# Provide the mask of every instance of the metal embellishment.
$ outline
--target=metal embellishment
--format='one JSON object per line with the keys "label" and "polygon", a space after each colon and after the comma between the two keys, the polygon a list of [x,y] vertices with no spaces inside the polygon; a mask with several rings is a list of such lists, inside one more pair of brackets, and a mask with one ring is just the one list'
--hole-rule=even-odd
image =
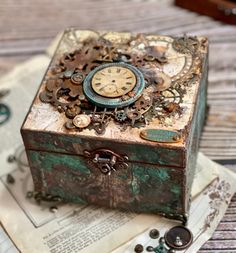
{"label": "metal embellishment", "polygon": [[165,233],[164,237],[165,239],[166,244],[171,248],[177,250],[182,250],[188,248],[191,244],[193,240],[193,236],[190,230],[183,226],[175,226]]}
{"label": "metal embellishment", "polygon": [[89,116],[84,114],[80,114],[82,115],[78,115],[74,117],[73,122],[74,125],[79,128],[85,128],[90,124],[91,120]]}
{"label": "metal embellishment", "polygon": [[[129,105],[138,99],[143,90],[145,86],[145,82],[142,74],[136,67],[129,65],[125,63],[107,63],[109,64],[104,64],[96,68],[88,74],[84,81],[83,89],[86,96],[90,101],[96,105],[101,107],[112,108],[122,108]],[[122,97],[128,94],[126,99]]]}
{"label": "metal embellishment", "polygon": [[[44,88],[39,95],[40,100],[45,103],[50,103],[57,108],[60,113],[65,113],[65,117],[68,119],[64,126],[69,130],[73,130],[82,131],[87,128],[95,130],[96,133],[100,135],[104,133],[110,121],[113,121],[120,126],[124,131],[128,127],[144,127],[156,118],[161,126],[165,126],[167,118],[175,119],[181,116],[184,109],[182,103],[188,87],[195,84],[200,78],[201,62],[200,41],[195,37],[189,37],[185,36],[180,38],[160,37],[153,39],[146,35],[139,34],[131,36],[129,40],[113,40],[106,34],[101,34],[97,33],[97,37],[89,38],[81,41],[79,39],[73,42],[78,44],[78,49],[65,53],[56,59],[50,67],[44,82]],[[86,114],[90,117],[91,123],[82,128],[73,123],[73,119],[81,114]],[[177,55],[173,55],[173,49]],[[162,47],[157,43],[161,43]]]}
{"label": "metal embellishment", "polygon": [[[156,247],[150,246],[149,246],[145,249],[149,252],[160,253],[174,253],[177,251],[186,249],[192,244],[193,240],[193,236],[191,231],[187,228],[183,226],[175,226],[169,230],[165,233],[164,237],[159,237],[159,231],[156,229],[152,229],[149,233],[150,238],[154,239],[158,239],[159,238],[159,243]],[[139,253],[143,252],[144,248],[141,244],[137,244],[134,249],[135,253]]]}
{"label": "metal embellishment", "polygon": [[110,150],[106,149],[100,149],[90,152],[86,150],[85,149],[84,153],[88,167],[92,169],[99,169],[103,174],[107,175],[111,175],[111,173],[117,170],[127,169],[128,167],[127,160],[128,162],[128,157],[124,155],[120,155]]}
{"label": "metal embellishment", "polygon": [[175,143],[181,141],[181,135],[177,131],[173,131],[160,129],[145,129],[147,130],[142,130],[140,133],[140,137],[146,140],[147,140],[155,142],[171,143]]}

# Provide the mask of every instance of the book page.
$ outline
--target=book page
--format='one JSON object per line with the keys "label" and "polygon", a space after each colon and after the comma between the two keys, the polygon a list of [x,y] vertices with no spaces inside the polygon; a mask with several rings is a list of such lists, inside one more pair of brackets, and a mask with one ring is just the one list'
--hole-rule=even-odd
{"label": "book page", "polygon": [[[193,244],[187,249],[179,252],[192,253],[197,252],[204,243],[210,238],[224,214],[227,208],[231,198],[234,194],[236,190],[236,186],[235,182],[236,178],[236,174],[209,159],[201,153],[199,153],[198,158],[197,168],[204,168],[205,170],[212,170],[213,174],[218,175],[212,183],[202,192],[198,195],[194,196],[194,200],[191,204],[190,212],[189,216],[188,227],[193,234]],[[156,223],[155,223],[143,233],[116,250],[112,253],[133,253],[135,245],[142,244],[145,248],[148,246],[156,247],[158,244],[158,240],[151,239],[148,235],[150,229],[156,228],[160,231],[160,236],[164,236],[164,233],[169,229],[174,226],[174,224],[166,221],[165,219],[158,219]],[[200,185],[197,178],[203,178],[204,176],[202,169],[198,169],[199,173],[195,178],[193,185],[193,189]],[[196,191],[194,189],[192,193]]]}
{"label": "book page", "polygon": [[0,223],[0,252],[3,253],[19,253],[19,252],[6,233]]}

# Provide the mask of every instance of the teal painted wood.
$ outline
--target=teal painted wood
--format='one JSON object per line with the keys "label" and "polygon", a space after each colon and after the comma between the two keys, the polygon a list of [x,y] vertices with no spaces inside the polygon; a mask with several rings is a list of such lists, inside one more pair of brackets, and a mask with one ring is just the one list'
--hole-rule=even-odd
{"label": "teal painted wood", "polygon": [[106,139],[97,138],[91,138],[84,136],[76,134],[77,135],[67,134],[59,134],[55,132],[47,132],[43,131],[41,132],[31,131],[26,129],[22,129],[22,134],[26,148],[28,149],[35,150],[70,154],[83,155],[84,150],[93,150],[101,148],[105,148],[110,149],[120,154],[127,155],[131,161],[144,162],[160,165],[174,166],[179,167],[185,167],[186,163],[186,150],[180,147],[176,147],[170,144],[167,144],[148,142],[144,144],[139,143],[125,142],[125,140]]}
{"label": "teal painted wood", "polygon": [[177,216],[183,214],[183,198],[182,194],[183,184],[183,171],[173,167],[159,167],[152,165],[136,163],[129,163],[129,169],[118,170],[109,175],[104,175],[97,169],[88,168],[83,157],[72,155],[33,151],[27,151],[29,159],[36,190],[62,197],[64,200],[71,201],[82,204],[90,203],[137,212],[160,213],[167,215],[171,215]]}

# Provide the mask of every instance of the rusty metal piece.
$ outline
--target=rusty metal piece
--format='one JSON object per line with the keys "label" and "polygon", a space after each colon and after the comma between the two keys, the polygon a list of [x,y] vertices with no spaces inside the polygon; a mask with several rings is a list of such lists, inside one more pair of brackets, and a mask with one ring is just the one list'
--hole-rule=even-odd
{"label": "rusty metal piece", "polygon": [[80,70],[79,72],[77,72],[73,74],[72,73],[71,79],[72,83],[78,84],[82,84],[83,80],[84,80],[85,76]]}
{"label": "rusty metal piece", "polygon": [[162,72],[157,72],[157,77],[155,81],[153,82],[157,85],[155,85],[156,91],[163,91],[171,87],[172,83],[171,78],[166,74]]}
{"label": "rusty metal piece", "polygon": [[119,122],[124,122],[127,118],[127,114],[124,110],[120,110],[120,111],[115,112],[115,119]]}
{"label": "rusty metal piece", "polygon": [[145,48],[147,53],[145,57],[145,59],[148,59],[152,61],[156,60],[157,61],[162,64],[167,63],[168,61],[165,55],[166,51],[166,48],[165,48],[158,46],[149,46]]}
{"label": "rusty metal piece", "polygon": [[46,90],[45,90],[41,92],[39,96],[40,100],[45,103],[50,103],[52,100],[52,93],[51,93]]}
{"label": "rusty metal piece", "polygon": [[142,114],[137,110],[130,110],[127,112],[127,116],[130,120],[131,118],[132,124],[131,122],[132,126],[134,126],[135,122],[141,118],[142,116]]}
{"label": "rusty metal piece", "polygon": [[[173,47],[179,52],[191,54],[195,57],[193,65],[185,75],[172,78],[162,71],[163,65],[167,63],[166,53],[168,48],[164,46],[156,45],[152,45],[146,35],[138,34],[127,41],[116,44],[106,39],[106,35],[89,38],[83,41],[81,47],[75,51],[64,54],[54,65],[50,67],[49,74],[46,78],[45,85],[45,89],[40,93],[39,97],[42,102],[53,104],[60,112],[64,112],[67,118],[72,119],[81,113],[89,113],[93,109],[93,105],[108,109],[110,108],[110,116],[103,120],[94,121],[88,125],[90,129],[93,128],[97,134],[103,134],[110,120],[114,120],[121,124],[125,123],[133,127],[137,126],[136,121],[141,119],[145,113],[145,117],[144,124],[148,124],[152,119],[170,115],[181,114],[181,109],[179,105],[182,101],[187,86],[198,76],[201,62],[199,57],[195,54],[199,44],[197,38],[193,37],[184,37],[174,40]],[[145,86],[141,93],[137,95],[137,77],[131,73],[135,68],[143,80],[143,86]],[[116,113],[116,108],[123,110],[127,106],[127,118],[122,112]],[[66,129],[75,129],[70,122],[65,124]],[[122,76],[116,76],[120,71],[124,71]],[[94,77],[88,83],[89,78],[93,73]],[[108,72],[103,76],[105,69]],[[77,127],[80,132],[82,128]],[[100,68],[104,66],[107,68]],[[84,89],[85,86],[89,88]]]}
{"label": "rusty metal piece", "polygon": [[164,110],[165,110],[170,113],[174,111],[176,111],[180,109],[180,105],[179,104],[174,102],[171,102],[169,103],[164,106]]}
{"label": "rusty metal piece", "polygon": [[152,105],[153,98],[151,97],[153,96],[145,95],[147,96],[142,95],[134,104],[133,107],[134,109],[142,114],[146,112],[148,110],[149,110]]}
{"label": "rusty metal piece", "polygon": [[73,106],[75,107],[68,108],[66,109],[65,114],[69,119],[72,119],[81,112],[81,108],[78,106]]}
{"label": "rusty metal piece", "polygon": [[197,38],[196,36],[192,36],[188,37],[185,35],[183,37],[177,38],[173,41],[172,45],[175,50],[183,54],[187,54],[189,53],[194,54],[198,49],[200,45],[200,43]]}
{"label": "rusty metal piece", "polygon": [[75,116],[72,122],[73,122],[74,125],[79,128],[85,128],[91,123],[91,119],[90,116],[84,114],[80,114],[80,115]]}
{"label": "rusty metal piece", "polygon": [[65,128],[69,130],[76,129],[75,125],[73,124],[72,120],[68,120],[65,124],[65,126],[64,124]]}

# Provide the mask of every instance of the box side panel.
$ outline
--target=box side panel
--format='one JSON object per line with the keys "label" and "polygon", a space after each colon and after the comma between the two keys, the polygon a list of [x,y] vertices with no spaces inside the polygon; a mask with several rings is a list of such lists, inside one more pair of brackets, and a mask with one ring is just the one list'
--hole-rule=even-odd
{"label": "box side panel", "polygon": [[204,61],[203,68],[204,72],[203,73],[200,85],[200,88],[198,98],[196,104],[194,116],[191,127],[190,135],[190,139],[188,147],[188,157],[187,162],[186,177],[186,212],[188,212],[190,205],[191,195],[190,197],[192,185],[195,172],[197,155],[199,146],[200,138],[204,123],[206,115],[207,88],[208,81],[207,76],[208,78],[208,56],[206,56],[205,63]]}
{"label": "box side panel", "polygon": [[22,129],[21,133],[23,138],[26,149],[51,152],[80,155],[83,156],[85,150],[89,151],[93,151],[97,149],[105,148],[111,150],[116,153],[128,156],[129,160],[138,162],[177,167],[184,167],[186,162],[186,158],[185,157],[186,153],[184,147],[176,147],[175,144],[163,146],[162,144],[155,143],[145,144],[137,143],[133,144],[122,141],[118,142],[111,139],[107,139],[85,138],[80,137],[77,135],[66,135],[58,134],[54,132],[41,132],[33,131]]}
{"label": "box side panel", "polygon": [[158,167],[148,164],[132,163],[128,163],[128,168],[114,171],[109,175],[105,175],[98,169],[88,167],[85,158],[79,156],[73,155],[52,153],[28,150],[27,152],[30,163],[36,190],[62,197],[65,200],[83,204],[90,203],[113,208],[117,208],[127,210],[138,212],[157,213],[170,217],[181,219],[183,212],[183,197],[182,193],[183,183],[183,170],[180,171],[178,168],[163,167]]}

